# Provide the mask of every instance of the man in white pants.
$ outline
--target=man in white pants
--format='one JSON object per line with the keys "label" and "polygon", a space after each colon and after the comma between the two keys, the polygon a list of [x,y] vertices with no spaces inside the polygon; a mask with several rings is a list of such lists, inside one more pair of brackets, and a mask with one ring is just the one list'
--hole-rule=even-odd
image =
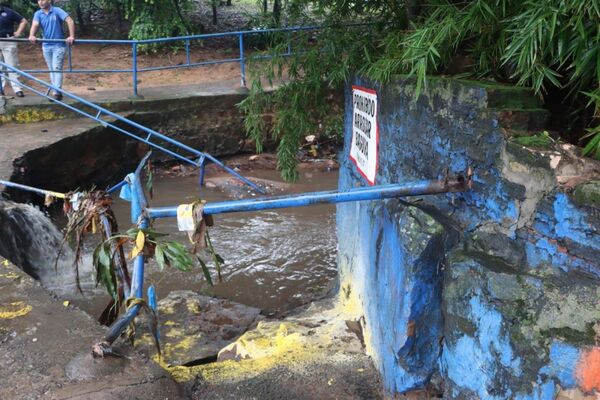
{"label": "man in white pants", "polygon": [[[21,36],[27,24],[27,20],[13,10],[0,4],[0,38],[12,38]],[[0,60],[12,67],[18,67],[17,42],[0,41]],[[25,97],[18,80],[18,75],[14,73],[9,73],[10,82],[14,92],[17,97]],[[0,90],[0,95],[4,95],[4,89],[7,79],[3,76],[2,83]],[[15,24],[18,24],[17,30],[14,29]]]}

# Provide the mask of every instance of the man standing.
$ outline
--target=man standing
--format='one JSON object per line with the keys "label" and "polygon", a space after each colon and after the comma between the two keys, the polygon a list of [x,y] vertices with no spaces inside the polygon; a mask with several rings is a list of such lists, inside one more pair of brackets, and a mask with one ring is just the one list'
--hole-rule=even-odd
{"label": "man standing", "polygon": [[[37,39],[35,35],[41,24],[44,39],[64,39],[63,22],[67,23],[69,35],[64,42],[46,42],[42,44],[43,55],[50,71],[50,77],[52,85],[60,89],[62,86],[63,73],[62,72],[65,53],[65,42],[71,46],[75,39],[75,25],[73,20],[68,13],[58,7],[52,6],[51,0],[38,0],[38,4],[40,8],[34,15],[29,38],[30,42],[35,43]],[[62,100],[62,94],[56,90],[53,97],[57,100]]]}
{"label": "man standing", "polygon": [[[27,24],[27,20],[13,10],[0,4],[0,38],[12,38],[21,36]],[[17,42],[0,41],[0,60],[12,67],[18,67]],[[14,92],[17,97],[24,97],[18,78],[18,74],[13,73],[9,73],[10,81]],[[7,79],[2,79],[2,86],[0,89],[0,95],[4,95],[4,89]],[[17,30],[14,29],[15,24],[18,24]]]}

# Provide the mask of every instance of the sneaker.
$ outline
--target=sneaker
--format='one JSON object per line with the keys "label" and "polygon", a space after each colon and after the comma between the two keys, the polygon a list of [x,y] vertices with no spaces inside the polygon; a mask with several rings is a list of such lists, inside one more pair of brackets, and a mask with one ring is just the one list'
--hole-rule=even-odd
{"label": "sneaker", "polygon": [[53,95],[54,99],[59,100],[59,101],[62,100],[63,96],[61,93],[56,93]]}
{"label": "sneaker", "polygon": [[22,98],[24,97],[24,93],[22,91],[18,91],[15,93],[16,97]]}

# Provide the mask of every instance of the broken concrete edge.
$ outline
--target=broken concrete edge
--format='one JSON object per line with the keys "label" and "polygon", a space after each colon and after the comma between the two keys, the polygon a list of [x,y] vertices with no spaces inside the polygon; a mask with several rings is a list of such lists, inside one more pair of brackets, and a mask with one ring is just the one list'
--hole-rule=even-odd
{"label": "broken concrete edge", "polygon": [[[337,363],[343,368],[344,363],[353,358],[362,360],[372,368],[368,356],[365,355],[360,333],[348,326],[359,318],[350,305],[332,298],[315,302],[290,316],[280,320],[265,320],[261,318],[245,333],[219,351],[216,361],[200,365],[175,365],[172,361],[177,360],[179,353],[188,355],[194,346],[195,341],[202,340],[202,333],[184,334],[186,321],[176,321],[171,318],[176,312],[170,301],[159,303],[159,313],[165,321],[160,323],[169,327],[161,333],[169,343],[161,358],[154,350],[151,335],[145,335],[136,341],[136,347],[148,353],[151,358],[169,372],[177,382],[184,383],[199,379],[206,383],[215,385],[247,380],[274,369],[283,367],[292,370],[299,370],[318,363]],[[198,306],[188,302],[186,306],[194,309]],[[180,297],[186,294],[181,292]]]}

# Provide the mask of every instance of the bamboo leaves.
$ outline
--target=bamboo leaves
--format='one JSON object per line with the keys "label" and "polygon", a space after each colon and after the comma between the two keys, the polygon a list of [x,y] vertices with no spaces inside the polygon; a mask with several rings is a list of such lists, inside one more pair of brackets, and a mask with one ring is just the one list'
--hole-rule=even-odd
{"label": "bamboo leaves", "polygon": [[97,246],[93,254],[93,263],[96,268],[96,282],[100,283],[104,286],[111,297],[116,301],[118,300],[118,284],[115,270],[116,272],[111,246],[109,241],[106,241]]}
{"label": "bamboo leaves", "polygon": [[[418,2],[418,7],[410,10],[407,2],[367,2],[349,3],[343,0],[292,0],[291,9],[320,10],[320,25],[335,25],[350,18],[354,21],[369,18],[373,24],[356,30],[338,30],[332,36],[327,28],[311,39],[317,46],[311,47],[300,36],[293,41],[297,54],[281,57],[285,52],[280,43],[270,49],[271,62],[252,65],[253,82],[249,97],[239,105],[245,114],[246,131],[257,142],[257,151],[261,151],[265,131],[264,115],[273,115],[272,134],[280,140],[278,151],[279,166],[285,179],[292,180],[297,177],[295,166],[299,138],[318,131],[314,108],[320,106],[329,111],[331,105],[321,105],[317,99],[324,97],[325,90],[345,82],[356,71],[384,84],[395,74],[408,74],[416,77],[416,98],[426,87],[427,75],[453,73],[532,87],[539,95],[546,96],[550,90],[559,89],[567,95],[564,102],[568,112],[576,112],[583,118],[576,125],[587,126],[587,132],[564,133],[571,139],[576,136],[582,140],[585,154],[600,158],[600,100],[596,98],[586,107],[585,93],[598,90],[600,79],[600,0],[546,1],[470,0],[466,1],[430,0]],[[273,70],[288,71],[287,83],[276,92],[267,96],[260,83],[261,79],[271,80],[276,75]],[[407,13],[406,18],[401,18],[402,10]],[[461,65],[460,59],[469,62]]]}
{"label": "bamboo leaves", "polygon": [[[163,271],[169,267],[186,272],[192,271],[195,266],[199,264],[208,283],[213,286],[213,281],[206,263],[187,249],[184,245],[176,241],[168,241],[164,239],[169,235],[147,228],[131,228],[123,235],[115,235],[104,241],[97,246],[93,255],[93,263],[96,273],[96,283],[104,286],[113,299],[117,300],[118,296],[119,278],[117,265],[115,261],[116,254],[122,251],[126,245],[131,246],[130,259],[143,255],[148,258],[154,258],[160,270]],[[208,236],[208,232],[204,231],[208,245],[207,250],[216,266],[219,281],[222,281],[221,267],[224,262],[221,256],[216,253]]]}

